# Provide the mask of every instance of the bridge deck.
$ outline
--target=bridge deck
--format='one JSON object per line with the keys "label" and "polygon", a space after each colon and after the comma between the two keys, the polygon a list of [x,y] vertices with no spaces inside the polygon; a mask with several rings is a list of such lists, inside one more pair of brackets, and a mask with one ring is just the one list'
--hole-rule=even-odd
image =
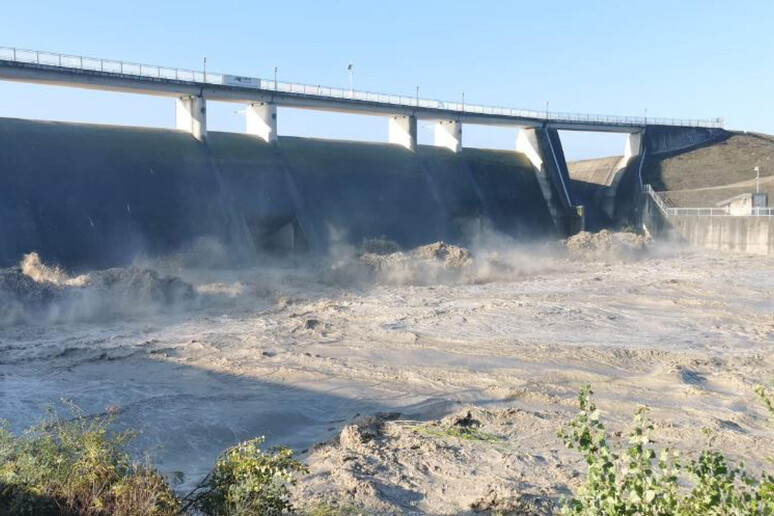
{"label": "bridge deck", "polygon": [[688,127],[722,127],[722,119],[700,120],[687,120],[545,112],[431,100],[421,98],[275,81],[256,78],[178,69],[166,67],[11,48],[0,47],[0,80],[56,85],[174,97],[189,95],[202,96],[209,100],[242,103],[271,102],[281,106],[374,115],[410,115],[429,120],[454,120],[464,123],[491,125],[534,127],[546,124],[553,129],[614,132],[629,132],[641,130],[648,125]]}

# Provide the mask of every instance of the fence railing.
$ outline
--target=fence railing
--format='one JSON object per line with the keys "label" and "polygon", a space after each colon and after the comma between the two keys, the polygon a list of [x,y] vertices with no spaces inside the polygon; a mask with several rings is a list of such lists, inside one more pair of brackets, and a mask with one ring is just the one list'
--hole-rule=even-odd
{"label": "fence railing", "polygon": [[88,57],[6,47],[0,47],[0,61],[6,61],[52,67],[153,80],[189,82],[219,86],[247,88],[334,99],[385,104],[406,107],[415,107],[449,111],[467,114],[475,114],[544,120],[561,123],[632,126],[658,125],[692,127],[723,128],[723,118],[703,119],[685,119],[638,117],[557,112],[478,105],[461,102],[452,102],[428,99],[412,96],[395,95],[357,90],[287,82],[209,72],[204,70],[198,71]]}
{"label": "fence railing", "polygon": [[645,184],[644,189],[645,193],[651,197],[663,213],[668,216],[753,216],[774,217],[774,207],[758,208],[753,206],[749,214],[739,215],[732,213],[728,207],[678,207],[672,206],[665,194],[655,191],[650,184]]}

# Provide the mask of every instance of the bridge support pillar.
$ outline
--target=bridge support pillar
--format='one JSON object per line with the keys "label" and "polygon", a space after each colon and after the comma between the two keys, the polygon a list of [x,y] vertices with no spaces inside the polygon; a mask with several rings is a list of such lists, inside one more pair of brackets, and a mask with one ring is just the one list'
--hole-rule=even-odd
{"label": "bridge support pillar", "polygon": [[436,146],[448,148],[454,152],[460,152],[462,148],[462,125],[460,121],[448,120],[444,120],[436,122],[434,132],[434,145]]}
{"label": "bridge support pillar", "polygon": [[277,141],[277,111],[276,104],[260,102],[248,105],[246,111],[246,130],[247,134],[256,136],[268,143],[273,143]]}
{"label": "bridge support pillar", "polygon": [[543,169],[543,161],[540,150],[540,145],[538,139],[539,133],[538,129],[521,128],[518,132],[516,142],[516,151],[525,155],[529,160],[534,168],[539,171]]}
{"label": "bridge support pillar", "polygon": [[389,119],[389,143],[401,146],[413,152],[416,148],[417,140],[417,119],[413,116],[391,116]]}
{"label": "bridge support pillar", "polygon": [[176,129],[191,133],[198,141],[205,141],[207,136],[206,117],[206,102],[203,97],[197,96],[186,96],[177,99],[176,104]]}
{"label": "bridge support pillar", "polygon": [[628,134],[625,146],[623,160],[628,164],[629,159],[633,157],[639,156],[641,153],[643,141],[643,133],[632,133]]}
{"label": "bridge support pillar", "polygon": [[620,180],[621,173],[628,166],[632,159],[638,159],[642,153],[644,140],[643,139],[643,132],[631,133],[627,135],[627,139],[625,143],[624,151],[623,155],[616,166],[614,181]]}
{"label": "bridge support pillar", "polygon": [[583,207],[573,204],[570,191],[570,183],[569,173],[557,130],[542,127],[538,128],[520,128],[518,134],[516,142],[516,151],[525,154],[535,169],[538,182],[555,225],[560,234],[571,235],[583,229],[584,223]]}

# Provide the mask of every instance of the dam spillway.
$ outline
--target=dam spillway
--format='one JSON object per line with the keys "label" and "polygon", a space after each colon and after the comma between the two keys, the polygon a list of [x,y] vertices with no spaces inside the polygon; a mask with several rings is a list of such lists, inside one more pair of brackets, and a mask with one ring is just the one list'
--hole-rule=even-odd
{"label": "dam spillway", "polygon": [[419,146],[415,152],[391,145],[282,137],[273,145],[247,135],[213,132],[205,145],[182,131],[0,119],[0,265],[15,265],[24,253],[36,251],[51,261],[70,267],[104,267],[130,263],[138,258],[179,252],[203,239],[214,239],[225,247],[236,261],[249,261],[264,251],[324,253],[339,240],[357,244],[368,238],[384,237],[406,247],[435,241],[464,242],[484,227],[522,240],[558,234],[535,171],[524,153],[470,149],[455,154],[443,148]]}
{"label": "dam spillway", "polygon": [[[184,251],[204,239],[224,247],[232,262],[250,262],[264,253],[324,253],[340,242],[356,244],[370,238],[386,238],[407,247],[439,240],[467,243],[489,230],[522,240],[548,236],[566,236],[584,228],[599,229],[629,217],[642,184],[640,171],[648,153],[666,152],[723,138],[723,119],[689,120],[544,112],[424,99],[395,95],[273,81],[0,46],[0,80],[162,96],[175,99],[175,131],[0,119],[0,266],[15,264],[23,254],[34,250],[61,265],[93,267],[127,264],[137,259]],[[388,145],[277,137],[278,106],[384,116],[388,122]],[[573,178],[562,148],[559,130],[626,133],[625,151],[602,184],[588,183],[582,175]],[[501,126],[519,130],[514,152],[463,148],[463,124]],[[207,130],[207,101],[245,104],[246,134],[217,133]],[[434,146],[417,146],[417,120],[434,123]],[[618,194],[623,177],[628,193],[621,208]]]}

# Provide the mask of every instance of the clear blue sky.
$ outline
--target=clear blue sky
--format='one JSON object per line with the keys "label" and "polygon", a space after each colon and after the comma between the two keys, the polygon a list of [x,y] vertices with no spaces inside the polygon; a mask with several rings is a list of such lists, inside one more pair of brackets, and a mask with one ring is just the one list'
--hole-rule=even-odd
{"label": "clear blue sky", "polygon": [[[270,77],[276,64],[281,80],[347,87],[346,65],[355,61],[355,88],[412,95],[419,84],[422,97],[453,100],[465,93],[467,102],[540,109],[549,101],[551,110],[630,115],[694,118],[725,117],[728,128],[774,133],[774,58],[774,4],[771,0],[737,1],[690,0],[650,1],[438,1],[428,0],[367,2],[345,1],[146,1],[29,0],[4,2],[0,14],[0,45],[199,69],[206,54],[210,71]],[[166,127],[174,124],[174,105],[169,99],[0,82],[0,116]],[[388,123],[381,118],[281,110],[279,134],[385,141]],[[569,136],[564,140],[569,157],[577,158],[620,153],[621,137]],[[512,149],[515,134],[513,130],[466,127],[464,145]],[[240,131],[245,121],[232,104],[210,105],[210,129]],[[420,128],[420,142],[431,140],[430,129]]]}

